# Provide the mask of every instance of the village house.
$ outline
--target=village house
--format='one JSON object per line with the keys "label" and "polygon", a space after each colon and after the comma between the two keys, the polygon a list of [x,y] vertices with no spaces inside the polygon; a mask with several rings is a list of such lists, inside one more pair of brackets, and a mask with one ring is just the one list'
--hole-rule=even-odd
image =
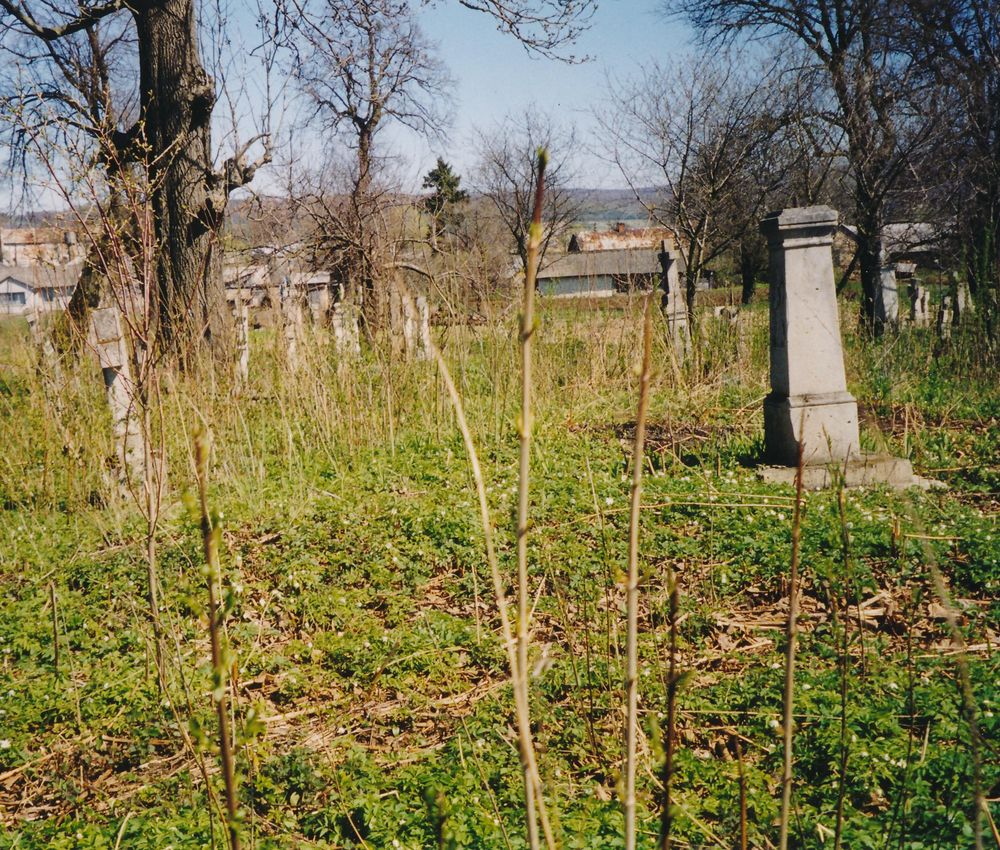
{"label": "village house", "polygon": [[80,242],[75,231],[49,227],[40,228],[0,228],[0,264],[7,266],[62,265],[85,259],[86,246]]}
{"label": "village house", "polygon": [[67,306],[78,281],[82,268],[82,262],[78,261],[59,266],[33,265],[20,265],[16,266],[0,265],[0,315],[23,315],[34,312],[42,312],[62,309]]}
{"label": "village house", "polygon": [[547,257],[544,267],[538,271],[537,284],[542,294],[554,297],[606,297],[637,290],[647,290],[657,285],[661,269],[659,257],[664,241],[670,246],[677,247],[674,233],[666,228],[629,228],[623,223],[617,223],[613,229],[603,231],[595,230],[574,232],[569,241],[567,253],[553,257]]}

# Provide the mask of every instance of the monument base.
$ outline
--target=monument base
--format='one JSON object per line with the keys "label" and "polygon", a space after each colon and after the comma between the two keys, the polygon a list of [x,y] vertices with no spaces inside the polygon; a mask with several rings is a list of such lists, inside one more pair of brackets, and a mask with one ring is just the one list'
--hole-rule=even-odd
{"label": "monument base", "polygon": [[808,466],[833,462],[859,454],[860,448],[857,402],[847,391],[818,395],[802,395],[790,397],[770,395],[764,400],[765,455],[768,462],[779,465],[794,467],[798,465],[799,443],[803,444],[803,463]]}
{"label": "monument base", "polygon": [[[803,489],[816,490],[832,487],[842,475],[845,487],[877,486],[883,484],[896,489],[906,489],[910,487],[919,487],[925,490],[944,486],[939,482],[915,476],[909,460],[882,454],[864,454],[847,462],[808,465],[803,467]],[[784,466],[768,466],[757,469],[758,478],[768,483],[780,483],[795,485],[796,467]]]}

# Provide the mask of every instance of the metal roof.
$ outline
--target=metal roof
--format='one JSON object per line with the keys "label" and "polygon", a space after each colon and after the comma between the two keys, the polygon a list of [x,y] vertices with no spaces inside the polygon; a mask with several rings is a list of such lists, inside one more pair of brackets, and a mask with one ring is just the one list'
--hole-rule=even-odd
{"label": "metal roof", "polygon": [[538,280],[573,277],[583,278],[607,276],[625,276],[658,274],[661,270],[658,250],[650,248],[644,249],[626,249],[569,253],[553,258],[546,257],[547,266],[538,273]]}

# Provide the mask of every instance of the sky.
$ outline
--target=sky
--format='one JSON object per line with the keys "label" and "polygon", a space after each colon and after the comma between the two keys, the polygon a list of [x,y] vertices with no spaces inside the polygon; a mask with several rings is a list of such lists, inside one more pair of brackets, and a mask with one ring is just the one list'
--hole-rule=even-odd
{"label": "sky", "polygon": [[[446,158],[470,186],[475,165],[475,130],[487,131],[509,113],[517,113],[532,104],[561,123],[575,123],[579,147],[573,154],[579,188],[623,188],[622,175],[595,154],[601,141],[592,110],[607,108],[607,79],[628,77],[647,61],[669,59],[692,49],[691,32],[681,23],[668,20],[657,0],[599,0],[589,29],[564,52],[587,60],[571,63],[530,54],[513,36],[500,32],[493,17],[463,8],[457,0],[411,0],[422,28],[455,80],[453,122],[441,139],[430,142],[402,128],[388,128],[382,138],[395,156],[397,176],[405,190],[420,191],[423,176],[433,167],[438,156]],[[216,107],[215,136],[219,157],[228,156],[239,143],[261,131],[259,105],[266,102],[258,50],[261,38],[256,26],[255,3],[244,0],[208,0],[218,5],[230,50],[225,77],[230,90],[237,89],[232,110],[225,96]],[[65,201],[46,184],[48,174],[39,174],[31,206],[41,209],[63,208]],[[281,191],[284,182],[276,167],[259,172],[253,188],[265,192]],[[315,157],[326,140],[321,137],[296,149],[295,159]],[[0,207],[13,209],[21,195],[6,184],[0,185]],[[293,96],[288,86],[272,112],[273,130],[292,121],[281,116],[281,100]]]}
{"label": "sky", "polygon": [[532,103],[556,117],[576,123],[581,149],[577,152],[579,185],[591,188],[611,188],[623,186],[622,176],[587,149],[599,149],[600,140],[592,112],[607,102],[607,75],[621,77],[631,75],[641,64],[656,59],[663,61],[691,49],[691,34],[683,24],[668,20],[657,0],[600,0],[590,28],[568,52],[589,57],[588,61],[572,64],[529,54],[512,36],[497,31],[496,22],[489,16],[464,9],[454,0],[442,0],[420,10],[420,22],[427,36],[437,44],[442,57],[456,81],[454,123],[443,145],[426,143],[394,132],[394,141],[406,158],[415,160],[407,175],[410,180],[429,171],[440,153],[462,174],[470,173],[475,162],[474,130],[497,124],[506,113],[519,111]]}

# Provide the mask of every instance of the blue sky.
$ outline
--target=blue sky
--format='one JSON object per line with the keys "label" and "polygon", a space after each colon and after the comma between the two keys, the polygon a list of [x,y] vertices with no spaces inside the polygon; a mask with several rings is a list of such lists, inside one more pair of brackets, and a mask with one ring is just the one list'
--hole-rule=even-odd
{"label": "blue sky", "polygon": [[579,163],[579,184],[591,187],[615,187],[623,184],[619,175],[584,148],[600,147],[591,113],[594,106],[606,100],[606,75],[628,75],[646,60],[663,60],[690,49],[690,34],[682,24],[668,20],[655,0],[600,0],[590,28],[570,51],[591,58],[586,62],[570,64],[529,54],[513,37],[497,31],[496,23],[491,17],[464,9],[455,0],[441,0],[419,10],[420,22],[427,36],[435,42],[456,83],[454,121],[443,142],[428,143],[404,131],[393,131],[385,135],[400,156],[401,175],[410,188],[419,188],[420,177],[430,169],[439,154],[449,160],[460,174],[470,174],[475,162],[473,141],[475,128],[489,128],[509,112],[520,110],[533,102],[542,109],[577,125],[582,149],[576,152]]}

